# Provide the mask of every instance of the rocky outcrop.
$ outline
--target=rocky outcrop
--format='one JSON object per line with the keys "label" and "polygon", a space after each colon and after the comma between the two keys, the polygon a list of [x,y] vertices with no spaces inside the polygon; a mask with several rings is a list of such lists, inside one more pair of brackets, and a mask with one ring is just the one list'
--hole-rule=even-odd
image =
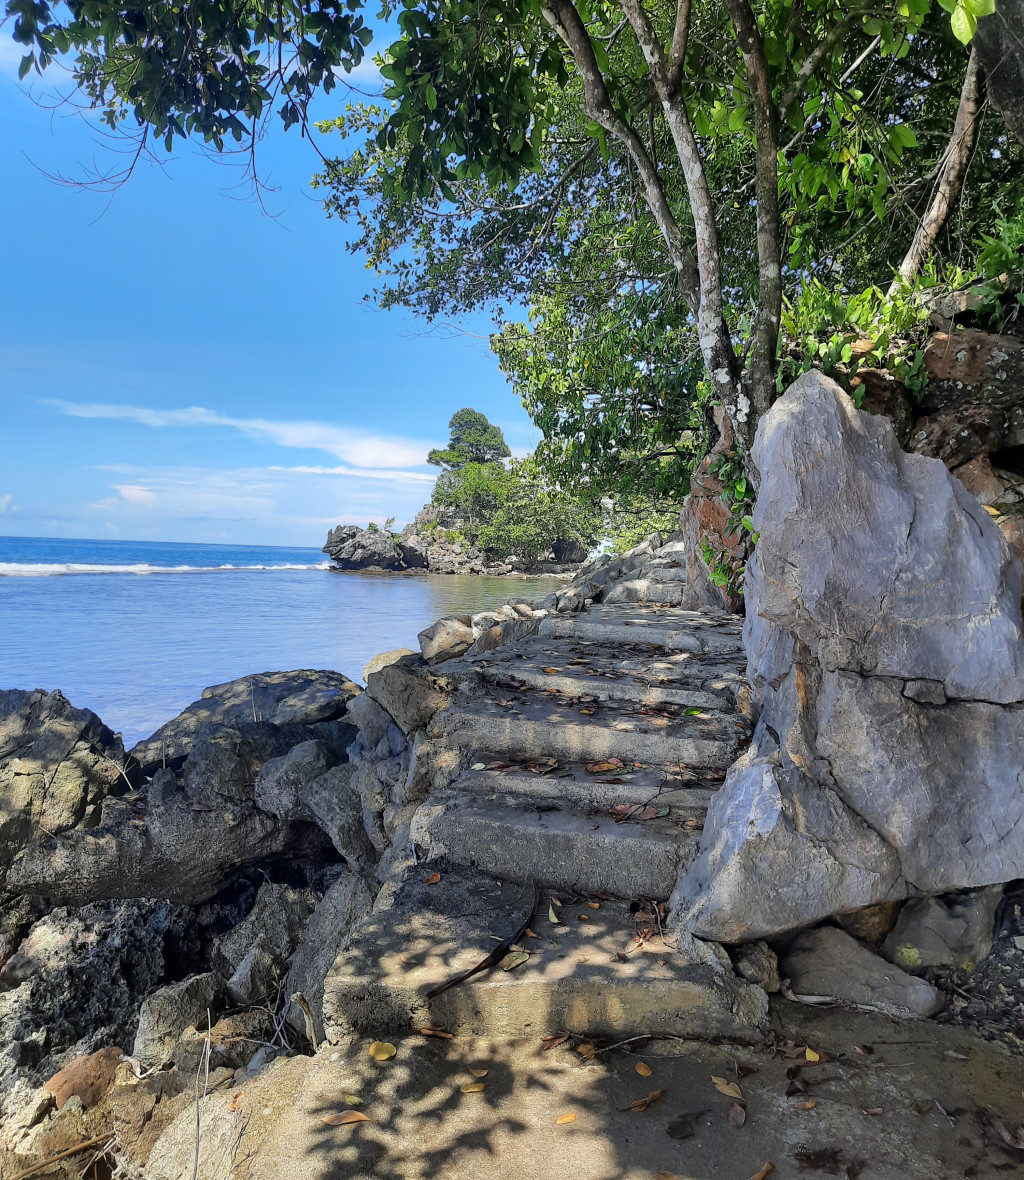
{"label": "rocky outcrop", "polygon": [[761,537],[747,571],[746,643],[749,677],[762,710],[750,750],[731,769],[725,786],[711,804],[698,858],[682,877],[672,899],[678,926],[691,933],[732,942],[773,935],[837,914],[921,892],[936,893],[991,884],[1024,875],[1024,649],[1021,631],[1021,569],[990,516],[938,460],[901,452],[888,420],[862,413],[830,379],[811,372],[799,379],[760,423],[753,456],[763,479],[753,522]]}
{"label": "rocky outcrop", "polygon": [[131,785],[124,772],[125,756],[121,740],[92,711],[74,708],[60,692],[8,690],[0,692],[0,873],[24,846],[53,838],[60,833],[95,823],[105,797],[125,792]]}
{"label": "rocky outcrop", "polygon": [[388,529],[363,529],[355,525],[339,525],[329,533],[323,549],[339,569],[350,570],[372,568],[390,570],[405,568],[406,563],[402,552]]}

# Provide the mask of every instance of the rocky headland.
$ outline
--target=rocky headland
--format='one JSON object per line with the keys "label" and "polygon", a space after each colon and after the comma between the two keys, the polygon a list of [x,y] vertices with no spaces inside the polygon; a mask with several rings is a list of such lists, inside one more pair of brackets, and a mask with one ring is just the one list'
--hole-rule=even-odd
{"label": "rocky headland", "polygon": [[[677,534],[653,536],[628,554],[596,556],[542,599],[439,620],[419,634],[420,652],[387,652],[365,669],[366,689],[334,671],[271,672],[216,687],[130,752],[100,719],[51,692],[0,693],[0,1028],[0,1176],[81,1176],[92,1154],[101,1175],[159,1180],[390,1175],[418,1180],[443,1166],[495,1178],[526,1137],[543,1148],[545,1180],[571,1165],[572,1142],[612,1153],[648,1120],[630,1160],[609,1158],[609,1176],[641,1162],[648,1171],[754,1175],[763,1164],[896,1178],[996,1177],[1022,1159],[1020,1050],[1024,1047],[1024,647],[1021,567],[996,519],[940,458],[902,449],[911,436],[887,418],[862,411],[831,380],[809,372],[761,420],[754,456],[761,478],[743,620],[694,568],[692,528],[711,485],[698,483]],[[927,1034],[901,1035],[895,1020],[931,1020]]]}

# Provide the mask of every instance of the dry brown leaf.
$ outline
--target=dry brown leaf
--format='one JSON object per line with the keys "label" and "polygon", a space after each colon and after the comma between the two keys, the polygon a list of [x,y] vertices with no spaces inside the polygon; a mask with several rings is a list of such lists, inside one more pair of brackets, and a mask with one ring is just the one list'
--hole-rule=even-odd
{"label": "dry brown leaf", "polygon": [[434,874],[425,879],[425,885],[431,885],[436,884],[440,882],[441,876],[440,872],[435,872]]}
{"label": "dry brown leaf", "polygon": [[724,1095],[736,1099],[742,1099],[742,1094],[741,1089],[737,1084],[722,1077],[712,1076],[711,1080],[715,1088]]}
{"label": "dry brown leaf", "polygon": [[817,1099],[811,1098],[808,1099],[795,1104],[795,1109],[803,1111],[808,1111],[814,1109],[818,1103]]}
{"label": "dry brown leaf", "polygon": [[635,1101],[629,1105],[628,1109],[635,1112],[643,1112],[662,1098],[666,1092],[665,1090],[650,1091],[647,1096],[641,1099]]}
{"label": "dry brown leaf", "polygon": [[423,1026],[416,1031],[421,1035],[441,1039],[454,1039],[454,1035],[443,1030],[427,1026]]}
{"label": "dry brown leaf", "polygon": [[589,920],[589,916],[581,913],[577,915],[578,921],[585,922]]}
{"label": "dry brown leaf", "polygon": [[566,1041],[568,1038],[569,1034],[565,1033],[553,1034],[541,1038],[544,1044],[543,1051],[547,1051]]}
{"label": "dry brown leaf", "polygon": [[863,1112],[865,1115],[874,1116],[879,1116],[883,1114],[883,1108],[879,1107],[874,1108],[864,1109]]}
{"label": "dry brown leaf", "polygon": [[577,1047],[577,1053],[585,1058],[589,1059],[593,1057],[595,1052],[595,1047],[594,1043],[588,1042]]}
{"label": "dry brown leaf", "polygon": [[396,1046],[392,1043],[375,1041],[369,1048],[370,1055],[377,1061],[385,1061],[395,1056],[397,1052]]}
{"label": "dry brown leaf", "polygon": [[233,1097],[228,1107],[228,1111],[232,1113],[236,1111],[240,1100],[242,1096],[242,1092],[238,1092]]}
{"label": "dry brown leaf", "polygon": [[728,1113],[728,1120],[731,1126],[738,1128],[744,1125],[746,1118],[746,1111],[744,1107],[738,1103],[733,1103],[730,1107]]}
{"label": "dry brown leaf", "polygon": [[555,896],[550,897],[550,903],[557,908],[561,908],[563,904],[561,900]]}
{"label": "dry brown leaf", "polygon": [[621,768],[622,764],[619,760],[597,761],[586,765],[586,772],[593,774],[603,774]]}
{"label": "dry brown leaf", "polygon": [[541,937],[538,935],[529,928],[525,929],[525,936],[535,939]]}
{"label": "dry brown leaf", "polygon": [[768,1160],[761,1169],[750,1178],[750,1180],[765,1180],[774,1170],[774,1165]]}
{"label": "dry brown leaf", "polygon": [[482,1078],[486,1076],[489,1070],[485,1069],[469,1068],[468,1072],[476,1078]]}
{"label": "dry brown leaf", "polygon": [[332,1126],[337,1126],[374,1121],[366,1115],[357,1111],[351,1110],[343,1113],[332,1113],[322,1117],[322,1122]]}
{"label": "dry brown leaf", "polygon": [[556,1125],[564,1125],[573,1122],[577,1118],[577,1114],[574,1112],[569,1112],[559,1116],[556,1120]]}
{"label": "dry brown leaf", "polygon": [[650,1066],[641,1061],[636,1064],[635,1069],[636,1073],[644,1077],[649,1077],[654,1073]]}
{"label": "dry brown leaf", "polygon": [[484,1091],[489,1083],[483,1082],[466,1083],[460,1087],[460,1091],[465,1094],[478,1093]]}
{"label": "dry brown leaf", "polygon": [[596,901],[591,900],[586,902],[586,905],[590,908],[597,910],[600,909],[600,904]]}
{"label": "dry brown leaf", "polygon": [[542,669],[545,673],[550,674],[558,674],[560,670],[556,668],[552,667],[547,667]]}

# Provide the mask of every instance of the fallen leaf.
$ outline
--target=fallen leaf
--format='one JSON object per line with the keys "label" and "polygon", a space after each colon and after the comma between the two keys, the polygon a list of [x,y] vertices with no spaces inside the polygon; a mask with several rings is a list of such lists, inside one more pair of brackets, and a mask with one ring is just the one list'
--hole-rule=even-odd
{"label": "fallen leaf", "polygon": [[650,1066],[641,1061],[636,1064],[635,1069],[636,1073],[644,1077],[649,1077],[654,1073]]}
{"label": "fallen leaf", "polygon": [[926,1100],[926,1101],[915,1103],[915,1108],[918,1115],[923,1116],[931,1111],[933,1107],[933,1104],[931,1100]]}
{"label": "fallen leaf", "polygon": [[646,1097],[638,1099],[631,1103],[627,1109],[636,1112],[643,1112],[662,1098],[666,1092],[665,1090],[650,1091]]}
{"label": "fallen leaf", "polygon": [[585,715],[592,715],[595,711],[592,709],[581,709],[581,713]]}
{"label": "fallen leaf", "polygon": [[969,1059],[968,1055],[952,1050],[946,1050],[944,1055],[953,1059],[965,1061]]}
{"label": "fallen leaf", "polygon": [[490,770],[504,769],[509,768],[510,764],[506,762],[498,761],[493,761],[486,765],[485,769]]}
{"label": "fallen leaf", "polygon": [[525,936],[532,938],[539,938],[540,936],[538,935],[529,928],[525,929]]}
{"label": "fallen leaf", "polygon": [[530,957],[529,952],[523,951],[519,951],[505,956],[501,963],[503,971],[510,971],[523,964],[529,961]]}
{"label": "fallen leaf", "polygon": [[737,1103],[733,1103],[730,1107],[728,1113],[728,1120],[731,1125],[736,1128],[742,1127],[746,1120],[746,1111],[744,1107]]}
{"label": "fallen leaf", "polygon": [[337,1126],[374,1121],[366,1115],[357,1111],[351,1110],[343,1113],[332,1113],[322,1117],[322,1122],[332,1126]]}
{"label": "fallen leaf", "polygon": [[242,1092],[238,1092],[233,1097],[228,1107],[229,1112],[234,1112],[236,1111],[240,1100],[242,1096]]}
{"label": "fallen leaf", "polygon": [[483,1092],[486,1088],[488,1083],[484,1082],[475,1082],[473,1083],[468,1083],[460,1086],[460,1091],[466,1094]]}
{"label": "fallen leaf", "polygon": [[622,764],[619,760],[612,761],[601,761],[587,764],[586,769],[588,773],[595,774],[603,774],[621,768]]}
{"label": "fallen leaf", "polygon": [[585,922],[589,920],[588,915],[580,913],[577,916],[578,921]]}
{"label": "fallen leaf", "polygon": [[423,1026],[416,1031],[421,1035],[441,1039],[454,1039],[454,1035],[445,1031],[427,1026]]}
{"label": "fallen leaf", "polygon": [[350,1106],[354,1106],[361,1105],[363,1100],[359,1095],[352,1093],[345,1093],[342,1097],[346,1104]]}
{"label": "fallen leaf", "polygon": [[671,1138],[680,1140],[692,1137],[696,1134],[698,1120],[705,1114],[704,1109],[696,1112],[682,1114],[666,1126],[666,1132]]}
{"label": "fallen leaf", "polygon": [[805,1057],[808,1062],[815,1063],[820,1060],[820,1055],[814,1050],[808,1047],[805,1050]]}
{"label": "fallen leaf", "polygon": [[619,961],[624,962],[629,962],[628,953],[621,951],[616,951],[616,957]]}
{"label": "fallen leaf", "polygon": [[486,1076],[489,1070],[485,1069],[481,1069],[469,1068],[468,1071],[473,1076],[477,1078],[481,1078]]}
{"label": "fallen leaf", "polygon": [[574,1112],[570,1112],[559,1116],[556,1120],[556,1125],[564,1125],[573,1122],[577,1118],[577,1114]]}
{"label": "fallen leaf", "polygon": [[702,715],[702,710],[698,708],[689,708],[685,710],[685,716],[698,716]]}
{"label": "fallen leaf", "polygon": [[597,910],[600,908],[599,902],[590,900],[585,903],[590,908]]}
{"label": "fallen leaf", "polygon": [[766,1180],[766,1178],[774,1169],[774,1165],[769,1161],[764,1164],[762,1168],[749,1179],[752,1180]]}
{"label": "fallen leaf", "polygon": [[440,872],[435,872],[434,874],[425,879],[425,885],[432,885],[440,882],[441,878]]}
{"label": "fallen leaf", "polygon": [[472,765],[471,769],[475,771],[485,770],[487,766],[483,763],[477,763]]}
{"label": "fallen leaf", "polygon": [[588,1042],[577,1047],[577,1053],[587,1059],[593,1058],[595,1051],[595,1047],[594,1043]]}
{"label": "fallen leaf", "polygon": [[556,913],[553,905],[549,905],[549,921],[554,924],[560,924],[560,919]]}
{"label": "fallen leaf", "polygon": [[711,1080],[715,1088],[724,1095],[736,1099],[742,1099],[742,1094],[741,1089],[737,1084],[722,1077],[712,1076]]}
{"label": "fallen leaf", "polygon": [[818,1103],[817,1099],[811,1098],[808,1099],[795,1104],[795,1109],[803,1111],[808,1111],[814,1109]]}
{"label": "fallen leaf", "polygon": [[556,668],[552,667],[546,667],[542,669],[544,673],[551,674],[558,674],[560,670]]}
{"label": "fallen leaf", "polygon": [[883,1114],[883,1108],[880,1107],[876,1108],[864,1109],[863,1112],[865,1115],[874,1116],[878,1116]]}
{"label": "fallen leaf", "polygon": [[558,897],[552,896],[550,899],[550,904],[558,908],[561,908],[563,903]]}
{"label": "fallen leaf", "polygon": [[665,1171],[652,1174],[652,1180],[682,1180],[677,1174]]}
{"label": "fallen leaf", "polygon": [[382,1061],[388,1060],[396,1055],[397,1051],[396,1046],[390,1043],[374,1041],[369,1048],[369,1053],[375,1060]]}
{"label": "fallen leaf", "polygon": [[553,1034],[541,1038],[544,1045],[543,1051],[547,1051],[566,1041],[568,1038],[569,1034],[565,1033]]}

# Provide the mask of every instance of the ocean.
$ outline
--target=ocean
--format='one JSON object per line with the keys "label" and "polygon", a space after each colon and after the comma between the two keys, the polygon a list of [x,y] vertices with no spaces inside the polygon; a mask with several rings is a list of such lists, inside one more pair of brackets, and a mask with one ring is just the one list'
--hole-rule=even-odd
{"label": "ocean", "polygon": [[332,572],[318,549],[0,537],[0,688],[60,689],[75,706],[91,708],[131,746],[199,697],[204,687],[253,673],[300,668],[335,669],[361,682],[363,665],[378,652],[403,647],[417,649],[416,633],[444,614],[496,607],[512,596],[538,599],[554,587],[551,579],[433,575],[419,576]]}

